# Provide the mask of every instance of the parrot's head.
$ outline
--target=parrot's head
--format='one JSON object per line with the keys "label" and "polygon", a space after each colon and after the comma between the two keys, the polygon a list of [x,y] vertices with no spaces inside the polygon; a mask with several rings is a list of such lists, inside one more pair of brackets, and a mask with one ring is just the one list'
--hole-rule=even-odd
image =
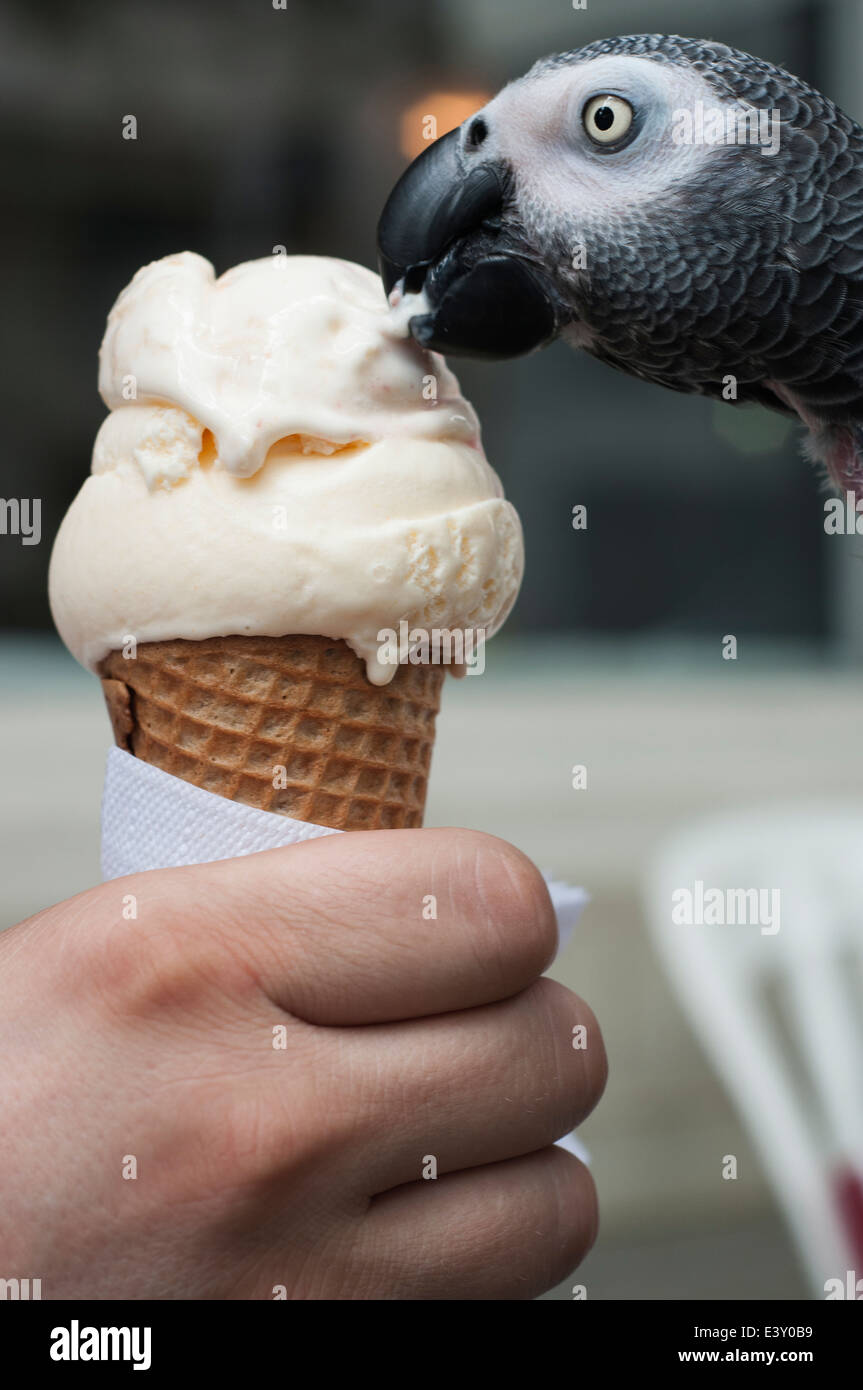
{"label": "parrot's head", "polygon": [[863,475],[857,428],[863,424],[863,131],[823,95],[781,69],[724,45],[672,36],[642,35],[607,39],[573,52],[543,59],[411,164],[390,195],[378,225],[380,267],[387,293],[418,296],[409,330],[419,343],[448,354],[496,358],[520,356],[560,336],[626,372],[677,390],[766,404],[798,415],[809,428],[812,452],[826,461],[835,482],[859,489]]}

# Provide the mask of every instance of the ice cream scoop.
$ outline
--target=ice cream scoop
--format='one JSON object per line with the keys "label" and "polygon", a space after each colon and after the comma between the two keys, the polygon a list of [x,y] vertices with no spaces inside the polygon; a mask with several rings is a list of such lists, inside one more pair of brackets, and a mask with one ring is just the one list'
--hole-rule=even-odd
{"label": "ice cream scoop", "polygon": [[240,265],[216,279],[210,262],[188,251],[142,267],[119,297],[110,314],[100,353],[99,390],[111,409],[127,407],[131,389],[138,404],[175,404],[214,434],[221,468],[244,477],[259,470],[270,447],[285,436],[301,435],[313,450],[321,440],[326,454],[334,445],[394,438],[441,439],[479,444],[479,422],[442,357],[395,346],[387,335],[389,319],[379,277],[359,265],[334,258],[278,255]]}
{"label": "ice cream scoop", "polygon": [[445,664],[458,664],[506,619],[520,584],[524,559],[520,524],[482,450],[478,421],[442,358],[394,331],[383,288],[374,273],[347,262],[320,257],[277,257],[241,265],[218,279],[203,258],[186,252],[145,266],[112,309],[100,356],[100,391],[110,411],[97,436],[90,473],[59,529],[51,561],[48,589],[57,629],[77,659],[101,676],[117,743],[137,757],[220,796],[338,830],[420,825]]}
{"label": "ice cream scoop", "polygon": [[519,521],[483,453],[476,417],[442,358],[392,334],[385,295],[376,274],[352,263],[321,257],[274,257],[238,266],[217,280],[210,263],[185,252],[139,270],[112,310],[100,356],[100,392],[111,410],[96,439],[91,472],[61,525],[52,556],[49,584],[52,609],[59,632],[77,659],[92,670],[131,636],[139,642],[244,635],[316,634],[343,639],[364,662],[372,683],[387,684],[396,668],[380,659],[381,630],[399,628],[479,630],[490,636],[508,614],[520,584],[524,557]]}

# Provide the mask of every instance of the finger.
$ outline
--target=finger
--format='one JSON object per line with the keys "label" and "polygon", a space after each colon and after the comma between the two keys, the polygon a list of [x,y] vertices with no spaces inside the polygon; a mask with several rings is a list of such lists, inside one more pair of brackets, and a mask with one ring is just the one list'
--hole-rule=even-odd
{"label": "finger", "polygon": [[440,1174],[514,1157],[543,1148],[569,1132],[596,1106],[606,1082],[607,1064],[601,1032],[592,1011],[576,994],[546,977],[512,999],[462,1012],[400,1025],[380,1025],[358,1030],[336,1030],[324,1044],[344,1047],[351,1067],[329,1067],[341,1079],[327,1103],[334,1116],[344,1115],[343,1145],[358,1183],[365,1183],[367,1196],[421,1177],[431,1157]]}
{"label": "finger", "polygon": [[411,1018],[466,1008],[511,996],[537,977],[553,957],[557,942],[556,920],[547,889],[538,871],[525,856],[502,840],[470,830],[350,832],[205,866],[171,871],[175,913],[204,919],[204,945],[218,938],[232,952],[242,952],[268,995],[283,1008],[311,1023],[348,1025]]}
{"label": "finger", "polygon": [[594,1180],[581,1162],[558,1148],[547,1148],[530,1155],[403,1186],[375,1198],[360,1234],[357,1256],[361,1261],[377,1250],[382,1272],[381,1279],[395,1288],[390,1297],[421,1300],[531,1299],[568,1277],[594,1244],[598,1226],[598,1210]]}

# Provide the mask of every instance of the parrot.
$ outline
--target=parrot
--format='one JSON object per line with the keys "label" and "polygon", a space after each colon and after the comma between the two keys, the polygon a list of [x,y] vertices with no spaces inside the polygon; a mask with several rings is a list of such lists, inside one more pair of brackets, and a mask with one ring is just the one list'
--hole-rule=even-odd
{"label": "parrot", "polygon": [[863,130],[825,95],[780,67],[719,42],[645,33],[609,38],[539,60],[455,129],[430,144],[405,170],[386,200],[377,228],[378,266],[393,312],[403,315],[403,331],[422,347],[448,355],[504,360],[540,349],[558,338],[623,372],[672,390],[770,407],[803,422],[805,454],[824,468],[834,487],[863,499]]}

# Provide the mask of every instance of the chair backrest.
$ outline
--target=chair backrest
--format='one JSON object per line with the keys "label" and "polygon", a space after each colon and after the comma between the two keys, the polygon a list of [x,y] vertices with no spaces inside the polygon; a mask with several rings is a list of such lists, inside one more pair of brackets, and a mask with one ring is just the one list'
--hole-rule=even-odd
{"label": "chair backrest", "polygon": [[863,996],[863,804],[831,801],[750,808],[701,821],[666,842],[649,868],[645,887],[651,934],[694,1030],[740,1110],[789,1225],[816,1296],[824,1297],[827,1279],[863,1278],[863,1039],[860,1003]]}

